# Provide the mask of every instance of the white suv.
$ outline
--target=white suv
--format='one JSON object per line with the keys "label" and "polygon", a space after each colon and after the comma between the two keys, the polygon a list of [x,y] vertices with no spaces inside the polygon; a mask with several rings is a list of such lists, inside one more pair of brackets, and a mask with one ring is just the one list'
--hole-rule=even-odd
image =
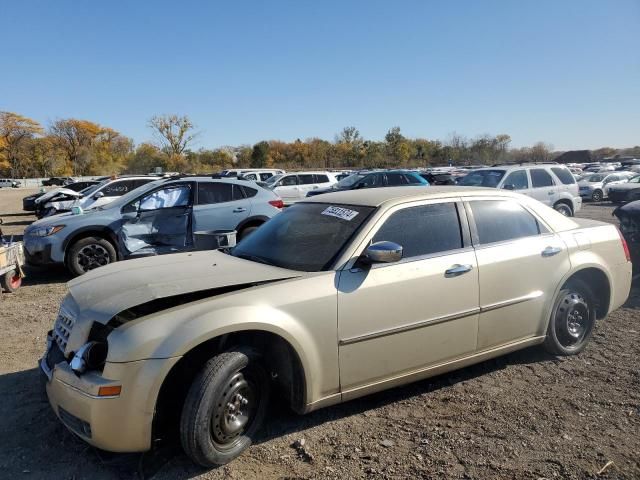
{"label": "white suv", "polygon": [[17,188],[20,186],[21,182],[16,180],[10,179],[0,179],[0,188]]}
{"label": "white suv", "polygon": [[306,171],[304,172],[292,172],[271,177],[265,182],[266,187],[272,190],[281,197],[285,205],[289,205],[305,198],[308,192],[316,189],[327,188],[337,183],[337,179],[333,173],[324,171]]}
{"label": "white suv", "polygon": [[582,207],[582,200],[579,194],[578,186],[575,179],[568,168],[556,163],[539,163],[535,164],[516,164],[498,165],[491,167],[474,170],[460,180],[459,185],[464,186],[477,186],[498,188],[512,190],[531,197],[555,209],[566,216],[572,216]]}

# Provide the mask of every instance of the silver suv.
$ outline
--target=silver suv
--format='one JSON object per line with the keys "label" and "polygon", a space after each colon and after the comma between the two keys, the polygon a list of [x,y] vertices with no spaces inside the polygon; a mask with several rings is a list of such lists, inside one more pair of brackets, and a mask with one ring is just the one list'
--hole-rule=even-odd
{"label": "silver suv", "polygon": [[551,207],[566,216],[573,216],[582,207],[582,200],[579,194],[578,186],[575,179],[568,168],[556,163],[528,163],[526,164],[507,164],[473,170],[458,183],[462,186],[475,186],[497,188],[511,190],[531,197]]}

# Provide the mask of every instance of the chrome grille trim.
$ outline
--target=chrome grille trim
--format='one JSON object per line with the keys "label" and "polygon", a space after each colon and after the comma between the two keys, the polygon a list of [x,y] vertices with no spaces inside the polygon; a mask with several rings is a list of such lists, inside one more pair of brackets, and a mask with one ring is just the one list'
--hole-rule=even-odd
{"label": "chrome grille trim", "polygon": [[54,325],[53,334],[53,338],[64,353],[66,352],[67,343],[75,322],[75,318],[60,308],[58,316]]}

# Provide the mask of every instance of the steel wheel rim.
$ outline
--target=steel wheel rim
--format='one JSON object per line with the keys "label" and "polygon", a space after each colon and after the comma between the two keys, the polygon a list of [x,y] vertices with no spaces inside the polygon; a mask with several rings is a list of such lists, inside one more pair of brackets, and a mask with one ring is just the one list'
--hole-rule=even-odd
{"label": "steel wheel rim", "polygon": [[594,194],[592,196],[593,201],[600,201],[602,198],[602,194],[598,192],[594,192]]}
{"label": "steel wheel rim", "polygon": [[214,408],[211,420],[212,441],[221,449],[231,449],[241,440],[242,434],[249,429],[255,417],[259,401],[259,392],[250,375],[246,371],[237,372],[226,382],[223,392]]}
{"label": "steel wheel rim", "polygon": [[96,268],[106,265],[110,263],[110,257],[109,253],[102,245],[96,244],[92,244],[85,246],[78,252],[77,257],[78,263],[84,272],[87,272]]}
{"label": "steel wheel rim", "polygon": [[555,324],[556,335],[558,340],[563,347],[569,350],[576,349],[581,345],[589,331],[592,320],[591,312],[588,304],[582,295],[576,292],[572,292],[565,295],[562,299],[559,305],[556,313]]}

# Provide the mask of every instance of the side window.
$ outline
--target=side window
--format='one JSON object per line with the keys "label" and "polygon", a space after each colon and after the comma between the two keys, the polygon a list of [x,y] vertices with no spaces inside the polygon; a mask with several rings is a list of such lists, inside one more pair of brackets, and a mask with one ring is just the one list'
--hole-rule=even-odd
{"label": "side window", "polygon": [[530,172],[532,183],[532,188],[537,188],[553,186],[554,185],[553,180],[550,174],[546,170],[542,169],[531,169]]}
{"label": "side window", "polygon": [[232,201],[234,199],[233,184],[210,182],[198,183],[198,205],[204,205],[220,203]]}
{"label": "side window", "polygon": [[237,187],[242,189],[246,198],[250,198],[255,196],[258,192],[256,189],[244,186],[240,186],[242,187]]}
{"label": "side window", "polygon": [[257,180],[257,178],[256,174],[246,174],[248,175],[243,175],[243,178],[247,180],[253,180],[253,181]]}
{"label": "side window", "polygon": [[280,182],[281,187],[282,186],[293,186],[298,185],[298,179],[296,175],[290,175],[283,177],[283,178]]}
{"label": "side window", "polygon": [[525,170],[519,170],[510,173],[505,180],[502,189],[507,188],[507,184],[513,186],[512,190],[518,190],[530,188],[529,187],[527,175]]}
{"label": "side window", "polygon": [[405,176],[404,174],[405,183],[410,184],[422,184],[416,175],[406,174]]}
{"label": "side window", "polygon": [[404,175],[399,173],[389,173],[385,176],[387,176],[387,185],[390,186],[397,186],[402,185],[407,183],[404,180]]}
{"label": "side window", "polygon": [[136,188],[133,180],[123,180],[121,181],[116,181],[112,182],[103,188],[102,191],[105,197],[119,197]]}
{"label": "side window", "polygon": [[551,170],[558,178],[563,184],[569,185],[575,183],[575,179],[569,170],[565,168],[557,167],[552,167]]}
{"label": "side window", "polygon": [[314,182],[314,175],[312,174],[298,174],[299,184],[304,185],[313,184]]}
{"label": "side window", "polygon": [[360,186],[360,188],[365,188],[374,187],[379,184],[381,184],[380,180],[382,179],[381,175],[377,174],[371,174],[366,176],[358,182],[358,186]]}
{"label": "side window", "polygon": [[238,185],[233,185],[233,200],[241,200],[245,198],[242,187]]}
{"label": "side window", "polygon": [[608,175],[610,176],[606,177],[603,183],[605,184],[620,180],[618,179],[620,178],[616,175]]}
{"label": "side window", "polygon": [[156,190],[145,196],[140,201],[140,210],[154,210],[166,208],[189,206],[190,195],[191,189],[189,185],[175,185]]}
{"label": "side window", "polygon": [[327,175],[321,174],[316,174],[314,175],[315,181],[315,183],[328,183],[329,181],[329,179]]}
{"label": "side window", "polygon": [[374,236],[373,242],[384,241],[395,242],[403,247],[403,259],[459,249],[463,246],[459,219],[456,206],[453,202],[437,204],[406,208],[392,214]]}
{"label": "side window", "polygon": [[533,216],[515,201],[494,200],[470,201],[471,208],[477,231],[479,243],[484,244],[511,240],[540,234],[544,229]]}
{"label": "side window", "polygon": [[263,182],[264,181],[273,176],[273,174],[268,172],[264,173],[260,173],[260,178]]}

